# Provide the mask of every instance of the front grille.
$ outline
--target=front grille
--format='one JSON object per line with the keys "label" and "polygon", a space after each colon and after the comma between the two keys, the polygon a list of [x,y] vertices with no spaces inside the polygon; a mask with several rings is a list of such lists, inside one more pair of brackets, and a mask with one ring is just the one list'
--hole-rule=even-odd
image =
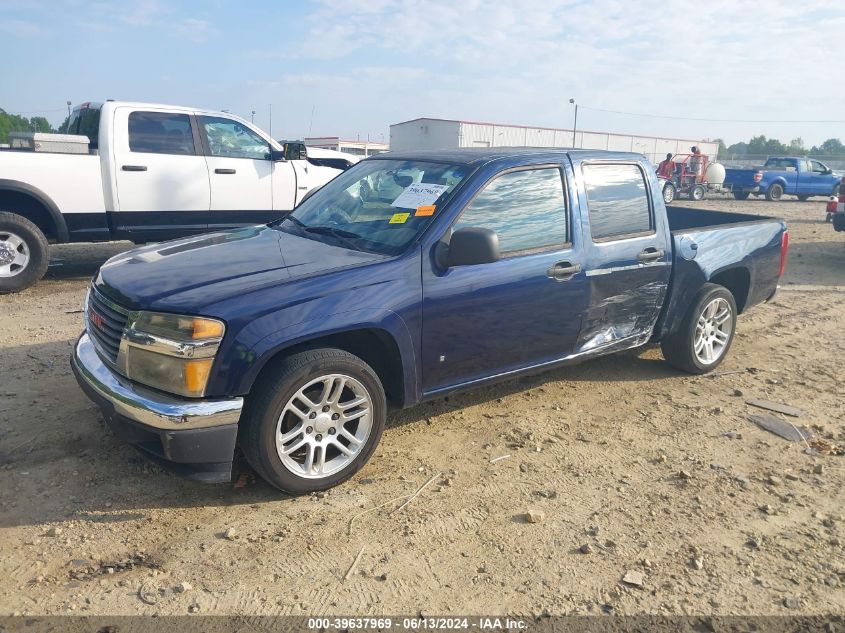
{"label": "front grille", "polygon": [[105,298],[92,285],[89,296],[86,319],[88,333],[92,338],[101,354],[105,355],[108,361],[115,363],[117,359],[122,334],[128,318],[128,310]]}

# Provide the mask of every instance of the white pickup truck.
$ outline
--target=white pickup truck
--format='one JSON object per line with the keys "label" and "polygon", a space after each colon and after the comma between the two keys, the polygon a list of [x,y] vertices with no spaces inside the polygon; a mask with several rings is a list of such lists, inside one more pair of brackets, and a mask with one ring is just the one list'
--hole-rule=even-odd
{"label": "white pickup truck", "polygon": [[32,285],[45,274],[49,260],[48,243],[130,240],[136,243],[154,242],[207,231],[268,222],[293,209],[304,196],[341,173],[332,160],[309,160],[304,143],[279,143],[255,126],[229,113],[154,104],[107,101],[101,104],[87,103],[77,107],[70,117],[68,134],[88,138],[86,153],[67,153],[19,149],[0,149],[0,292],[14,292]]}

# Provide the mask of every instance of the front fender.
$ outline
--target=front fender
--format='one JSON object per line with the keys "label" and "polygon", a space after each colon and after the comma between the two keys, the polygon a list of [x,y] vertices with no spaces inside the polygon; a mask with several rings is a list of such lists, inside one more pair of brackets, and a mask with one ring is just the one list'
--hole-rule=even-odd
{"label": "front fender", "polygon": [[215,391],[247,395],[261,371],[271,360],[286,349],[328,336],[359,330],[380,330],[390,336],[395,343],[400,355],[403,374],[404,397],[406,406],[419,400],[418,362],[410,330],[402,317],[393,311],[382,309],[357,309],[338,313],[323,317],[302,321],[280,329],[261,339],[250,348],[236,343],[229,351],[230,360],[216,372],[224,379],[215,386]]}

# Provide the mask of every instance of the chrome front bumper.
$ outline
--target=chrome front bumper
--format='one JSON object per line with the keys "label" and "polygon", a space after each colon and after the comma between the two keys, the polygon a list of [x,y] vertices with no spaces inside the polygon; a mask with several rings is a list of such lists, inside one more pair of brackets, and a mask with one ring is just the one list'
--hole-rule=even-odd
{"label": "chrome front bumper", "polygon": [[190,399],[167,395],[160,392],[144,388],[118,375],[105,365],[96,353],[94,345],[86,332],[78,341],[71,362],[79,380],[100,398],[106,401],[113,407],[114,413],[124,418],[156,429],[175,430],[202,429],[238,423],[243,406],[243,397],[224,399]]}

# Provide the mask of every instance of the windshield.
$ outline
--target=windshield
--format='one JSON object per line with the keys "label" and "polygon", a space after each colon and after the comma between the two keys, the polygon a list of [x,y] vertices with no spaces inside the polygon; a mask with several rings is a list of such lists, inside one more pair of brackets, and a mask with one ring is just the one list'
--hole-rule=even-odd
{"label": "windshield", "polygon": [[369,160],[358,164],[334,179],[300,205],[288,216],[275,224],[275,228],[355,249],[391,255],[399,254],[425,230],[454,190],[470,171],[468,166],[429,162],[390,160]]}

